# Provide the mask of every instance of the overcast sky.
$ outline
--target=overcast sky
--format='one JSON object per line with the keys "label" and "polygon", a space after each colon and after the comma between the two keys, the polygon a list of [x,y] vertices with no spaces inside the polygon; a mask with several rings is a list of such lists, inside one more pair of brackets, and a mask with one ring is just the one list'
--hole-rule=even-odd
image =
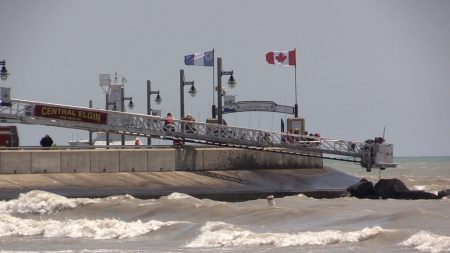
{"label": "overcast sky", "polygon": [[[222,57],[225,70],[233,70],[238,84],[229,94],[237,95],[237,100],[268,100],[287,105],[294,105],[294,68],[269,65],[264,60],[267,51],[297,49],[297,74],[300,115],[306,118],[306,129],[311,132],[319,132],[322,136],[360,141],[380,135],[386,126],[386,140],[395,144],[395,156],[450,155],[450,1],[381,0],[373,1],[350,0],[340,1],[263,1],[259,0],[199,1],[120,1],[0,0],[0,59],[5,59],[11,75],[0,85],[12,88],[12,98],[80,106],[87,106],[92,99],[95,107],[104,108],[105,95],[98,84],[98,74],[119,72],[127,77],[126,96],[132,96],[136,106],[133,112],[146,113],[146,80],[151,80],[153,89],[159,89],[164,100],[160,106],[153,103],[152,107],[179,115],[179,69],[185,69],[186,81],[195,80],[199,93],[194,99],[188,96],[186,87],[186,113],[191,113],[202,122],[210,115],[212,100],[212,69],[207,67],[183,66],[184,55],[215,49],[216,55]],[[58,145],[67,145],[68,140],[87,137],[87,132],[68,129],[18,125],[21,145],[38,145],[40,138],[48,132]],[[288,115],[274,113],[255,112],[224,115],[229,125],[275,130],[279,131],[281,118],[285,119]]]}

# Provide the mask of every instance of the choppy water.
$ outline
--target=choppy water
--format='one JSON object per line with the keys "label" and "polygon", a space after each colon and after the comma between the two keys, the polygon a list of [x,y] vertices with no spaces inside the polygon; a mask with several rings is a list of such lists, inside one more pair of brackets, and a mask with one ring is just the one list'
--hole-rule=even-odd
{"label": "choppy water", "polygon": [[[125,195],[98,199],[70,199],[50,193],[39,191],[31,191],[11,201],[0,201],[0,252],[278,252],[450,252],[450,200],[364,200],[352,198],[326,199],[313,199],[300,195],[274,199],[277,207],[269,207],[265,199],[233,203],[199,199],[180,193],[173,193],[160,199],[142,200]],[[450,188],[450,158],[398,158],[399,168],[382,171],[381,178],[396,177],[406,181],[409,187],[434,191]],[[355,166],[333,162],[328,165],[374,180],[378,180],[378,171],[367,173]]]}

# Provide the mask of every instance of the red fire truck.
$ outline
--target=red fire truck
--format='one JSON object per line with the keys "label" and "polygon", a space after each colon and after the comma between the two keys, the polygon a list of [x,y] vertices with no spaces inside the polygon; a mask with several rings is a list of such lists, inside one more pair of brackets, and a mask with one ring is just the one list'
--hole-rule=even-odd
{"label": "red fire truck", "polygon": [[19,145],[19,140],[17,128],[16,126],[0,126],[0,147],[18,147]]}

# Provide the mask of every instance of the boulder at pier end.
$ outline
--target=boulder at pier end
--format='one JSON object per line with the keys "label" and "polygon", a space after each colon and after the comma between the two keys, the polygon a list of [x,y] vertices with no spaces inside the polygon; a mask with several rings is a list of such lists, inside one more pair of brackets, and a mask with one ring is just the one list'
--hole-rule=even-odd
{"label": "boulder at pier end", "polygon": [[450,189],[445,189],[447,190],[442,190],[438,192],[438,197],[441,198],[445,197],[450,195]]}
{"label": "boulder at pier end", "polygon": [[350,186],[346,189],[348,193],[352,196],[358,198],[374,198],[372,199],[378,198],[378,196],[375,191],[373,183],[364,178],[357,183],[351,186]]}
{"label": "boulder at pier end", "polygon": [[423,191],[413,191],[409,190],[403,182],[398,179],[380,179],[375,185],[375,190],[377,195],[384,199],[388,198],[397,199],[435,199],[439,198],[435,194]]}
{"label": "boulder at pier end", "polygon": [[359,198],[369,198],[373,199],[376,198],[389,199],[387,198],[396,199],[437,199],[445,196],[450,192],[443,191],[438,195],[429,192],[421,191],[413,191],[409,190],[403,182],[398,179],[380,179],[373,187],[373,183],[363,178],[358,183],[351,186],[347,188],[347,191],[351,196]]}

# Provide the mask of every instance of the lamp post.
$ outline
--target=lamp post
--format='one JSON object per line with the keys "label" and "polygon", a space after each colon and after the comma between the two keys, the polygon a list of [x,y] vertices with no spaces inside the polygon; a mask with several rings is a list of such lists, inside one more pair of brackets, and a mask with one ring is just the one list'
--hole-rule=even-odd
{"label": "lamp post", "polygon": [[189,91],[189,94],[193,97],[196,95],[197,91],[194,85],[194,81],[185,81],[184,69],[180,69],[180,118],[183,119],[184,117],[184,86],[187,85],[191,85],[191,87]]}
{"label": "lamp post", "polygon": [[[106,99],[105,106],[106,110],[109,110],[109,106],[113,104],[112,111],[116,111],[118,106],[117,102],[120,101],[120,111],[125,112],[125,107],[124,103],[127,99],[129,102],[128,107],[133,110],[134,104],[132,101],[132,97],[124,97],[124,87],[126,80],[123,76],[121,85],[118,80],[117,73],[115,75],[114,84],[111,84],[110,74],[100,74],[99,79],[100,85],[105,91]],[[109,132],[107,130],[106,135],[106,145],[110,144]],[[123,134],[121,137],[122,145],[125,145],[125,137]],[[107,87],[107,91],[106,88],[104,88]]]}
{"label": "lamp post", "polygon": [[[129,109],[133,109],[134,108],[134,104],[132,101],[132,97],[124,97],[124,89],[122,86],[121,91],[121,96],[119,100],[120,100],[121,106],[120,105],[121,112],[125,112],[125,103],[123,103],[127,100],[129,101],[128,105]],[[117,110],[117,101],[108,101],[109,97],[109,94],[106,94],[106,100],[107,98],[106,105],[107,105],[106,109],[109,110],[109,105],[113,105],[112,110],[115,111]],[[125,144],[125,135],[122,134],[121,137],[121,145],[124,146]],[[109,132],[107,132],[106,135],[106,144],[109,145]]]}
{"label": "lamp post", "polygon": [[[1,87],[0,88],[0,106],[11,106],[10,96],[10,92],[11,88]],[[0,73],[1,80],[6,81],[7,78],[9,74],[5,66],[6,65],[6,61],[5,60],[1,60],[0,63],[1,68]]]}
{"label": "lamp post", "polygon": [[[120,94],[120,99],[119,97],[120,105],[120,110],[121,112],[125,112],[125,101],[129,101],[128,106],[130,110],[134,108],[134,104],[132,100],[132,97],[125,97],[124,94],[124,87],[121,87]],[[117,110],[117,101],[108,101],[109,96],[108,95],[110,94],[107,94],[107,110],[109,109],[109,105],[113,105],[112,110],[115,111]],[[122,134],[121,137],[121,145],[124,146],[125,144],[125,135]],[[109,145],[109,133],[107,133],[107,145]]]}
{"label": "lamp post", "polygon": [[236,82],[233,76],[233,71],[223,71],[222,68],[222,58],[218,56],[217,61],[217,65],[218,85],[217,94],[218,100],[217,98],[218,104],[218,108],[217,112],[218,118],[218,124],[222,125],[223,123],[222,115],[223,111],[222,106],[223,108],[222,102],[222,98],[223,94],[222,89],[222,76],[225,75],[230,75],[230,77],[228,81],[228,84],[231,89],[235,87],[236,86]]}
{"label": "lamp post", "polygon": [[[120,94],[121,94],[120,100],[121,104],[121,112],[125,112],[125,101],[129,101],[128,106],[131,111],[134,107],[134,104],[132,100],[132,97],[125,97],[124,94],[124,88],[122,85]],[[122,134],[121,137],[121,145],[124,146],[125,144],[125,135]]]}
{"label": "lamp post", "polygon": [[5,81],[7,78],[9,74],[7,70],[5,64],[6,66],[6,61],[4,60],[2,61],[0,61],[1,70],[0,73],[1,80]]}
{"label": "lamp post", "polygon": [[[162,101],[162,99],[160,95],[160,91],[158,90],[152,91],[151,86],[151,81],[149,80],[147,80],[147,115],[154,115],[152,114],[151,103],[151,96],[152,94],[156,94],[157,95],[155,99],[156,104],[160,104]],[[151,141],[151,137],[147,137],[147,145],[150,146],[152,145]]]}
{"label": "lamp post", "polygon": [[[90,131],[89,132],[89,144],[90,146],[93,145],[93,141],[92,134],[94,132]],[[89,100],[89,108],[93,108],[93,101],[91,100]]]}
{"label": "lamp post", "polygon": [[[109,110],[109,105],[113,103],[114,104],[116,103],[114,102],[109,102],[109,93],[105,93],[105,98],[106,100],[105,105],[105,109],[108,110]],[[106,141],[106,145],[109,146],[110,144],[109,131],[106,131],[106,136],[105,134]]]}

